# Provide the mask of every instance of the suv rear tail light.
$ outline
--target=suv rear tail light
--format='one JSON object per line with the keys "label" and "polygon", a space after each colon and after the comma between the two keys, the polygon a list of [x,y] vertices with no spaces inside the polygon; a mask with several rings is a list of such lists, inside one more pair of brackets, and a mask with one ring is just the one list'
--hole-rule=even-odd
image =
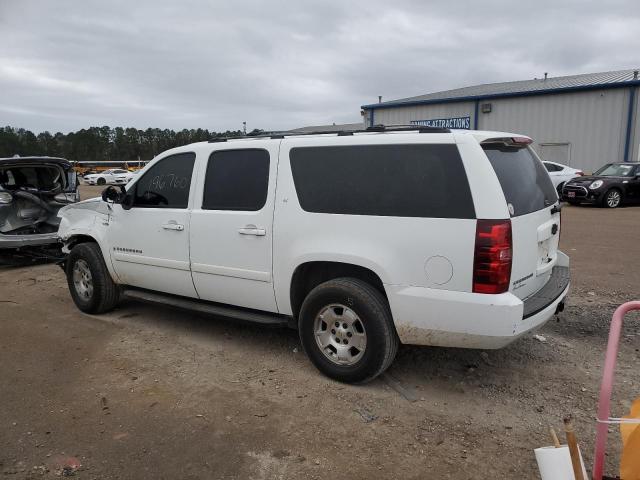
{"label": "suv rear tail light", "polygon": [[508,291],[511,276],[512,256],[512,232],[510,220],[477,220],[475,247],[473,275],[473,293],[498,294]]}
{"label": "suv rear tail light", "polygon": [[578,171],[574,173],[576,174],[574,175],[579,176],[584,176],[584,172],[582,171]]}

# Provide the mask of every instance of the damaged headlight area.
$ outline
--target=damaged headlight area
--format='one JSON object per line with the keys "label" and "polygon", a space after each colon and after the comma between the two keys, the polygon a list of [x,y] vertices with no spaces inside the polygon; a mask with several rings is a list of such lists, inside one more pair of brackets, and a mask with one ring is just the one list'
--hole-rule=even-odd
{"label": "damaged headlight area", "polygon": [[65,203],[65,204],[78,202],[79,200],[79,194],[78,192],[74,192],[72,193],[60,193],[54,196],[54,200],[60,203]]}
{"label": "damaged headlight area", "polygon": [[0,205],[7,205],[13,202],[13,196],[8,192],[6,192],[0,191]]}
{"label": "damaged headlight area", "polygon": [[57,214],[60,209],[79,200],[75,175],[71,163],[65,159],[46,157],[13,157],[0,160],[0,257],[10,258],[36,251],[38,258],[52,258],[60,255],[60,244],[57,236],[60,220]]}

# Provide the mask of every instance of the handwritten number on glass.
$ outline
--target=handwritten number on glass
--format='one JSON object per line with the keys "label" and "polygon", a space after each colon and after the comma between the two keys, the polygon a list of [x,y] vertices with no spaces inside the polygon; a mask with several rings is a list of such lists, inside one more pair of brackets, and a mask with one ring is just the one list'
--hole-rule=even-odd
{"label": "handwritten number on glass", "polygon": [[185,189],[189,185],[189,181],[188,177],[180,177],[174,174],[165,174],[163,175],[159,175],[153,178],[150,185],[153,190],[160,191],[167,189]]}

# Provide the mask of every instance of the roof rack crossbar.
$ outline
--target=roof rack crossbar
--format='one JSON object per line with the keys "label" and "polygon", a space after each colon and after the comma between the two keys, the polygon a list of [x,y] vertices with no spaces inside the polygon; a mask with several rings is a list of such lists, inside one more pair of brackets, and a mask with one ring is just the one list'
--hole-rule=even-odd
{"label": "roof rack crossbar", "polygon": [[224,142],[228,140],[241,139],[281,139],[287,137],[318,135],[326,135],[349,136],[358,133],[370,133],[405,132],[416,131],[419,133],[449,133],[452,131],[447,128],[418,125],[376,125],[362,129],[335,131],[320,130],[307,132],[270,132],[257,135],[232,137],[220,137],[209,140],[209,143]]}

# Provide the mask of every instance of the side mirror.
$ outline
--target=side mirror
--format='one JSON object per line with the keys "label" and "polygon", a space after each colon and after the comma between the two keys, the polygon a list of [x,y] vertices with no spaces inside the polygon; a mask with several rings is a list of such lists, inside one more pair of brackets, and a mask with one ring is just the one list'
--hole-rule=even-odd
{"label": "side mirror", "polygon": [[103,190],[102,195],[102,200],[109,203],[119,203],[120,198],[121,194],[114,186],[110,186]]}
{"label": "side mirror", "polygon": [[119,185],[120,189],[118,189],[114,186],[110,186],[105,189],[102,193],[102,198],[104,202],[116,204],[121,204],[123,209],[128,210],[133,206],[133,196],[127,192],[123,185]]}
{"label": "side mirror", "polygon": [[121,199],[120,203],[123,209],[124,210],[128,210],[132,208],[133,204],[133,195],[129,193],[123,193]]}

